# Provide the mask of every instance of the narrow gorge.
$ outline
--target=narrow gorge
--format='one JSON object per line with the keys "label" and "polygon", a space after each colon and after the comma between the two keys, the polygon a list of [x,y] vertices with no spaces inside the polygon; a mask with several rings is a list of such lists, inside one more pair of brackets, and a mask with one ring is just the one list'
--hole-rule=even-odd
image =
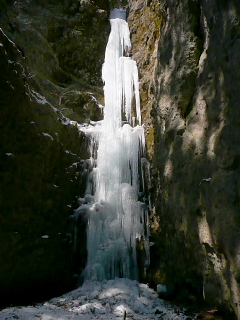
{"label": "narrow gorge", "polygon": [[[0,7],[0,54],[1,58],[0,97],[0,297],[2,306],[33,303],[48,299],[74,289],[82,280],[91,246],[94,270],[90,271],[89,278],[93,277],[97,263],[96,245],[99,240],[103,249],[110,248],[116,237],[106,244],[97,236],[93,218],[91,230],[87,219],[89,206],[95,196],[94,210],[104,216],[106,204],[113,216],[105,216],[108,225],[119,234],[118,223],[124,231],[124,239],[131,239],[126,247],[122,237],[118,242],[118,257],[130,249],[131,259],[120,267],[117,259],[102,278],[125,277],[136,278],[156,289],[158,284],[167,290],[159,293],[161,297],[189,307],[218,309],[224,319],[240,319],[240,147],[239,100],[240,72],[240,2],[235,0],[132,0],[128,3],[102,0],[49,0],[2,0]],[[105,68],[103,91],[102,68],[110,31],[109,15],[112,8],[126,8],[131,42],[121,53],[127,71],[133,69],[132,60],[137,62],[139,80],[118,74],[116,82],[110,80]],[[133,100],[134,110],[128,106],[115,117],[111,110],[107,111],[107,89],[110,107],[119,99]],[[120,218],[113,218],[120,209],[126,214],[133,209],[135,216],[128,216],[129,221],[138,219],[139,231],[134,230]],[[145,140],[146,152],[138,161],[138,153],[132,154],[133,149],[140,147],[139,142]],[[122,158],[128,166],[128,170],[116,166],[111,159]],[[114,89],[124,82],[126,86],[119,96],[113,94]],[[130,153],[137,162],[135,174],[132,170],[134,162],[126,157]],[[113,184],[99,183],[98,175],[103,176]],[[128,135],[136,133],[134,143],[124,136],[122,130]],[[99,137],[100,122],[106,134],[105,138]],[[98,184],[95,193],[89,192],[91,183]],[[113,122],[104,128],[104,117],[108,117]],[[96,160],[96,144],[100,147],[99,155],[103,160]],[[118,209],[112,207],[112,198],[118,199]],[[132,95],[139,82],[139,98]],[[112,191],[117,181],[118,186],[119,194]],[[89,242],[88,232],[97,237]],[[102,256],[100,266],[105,263],[106,256]],[[139,271],[129,271],[135,264]],[[112,71],[114,61],[107,67]],[[117,134],[111,129],[117,125]],[[96,170],[96,161],[102,169]],[[147,225],[141,225],[144,219]]]}

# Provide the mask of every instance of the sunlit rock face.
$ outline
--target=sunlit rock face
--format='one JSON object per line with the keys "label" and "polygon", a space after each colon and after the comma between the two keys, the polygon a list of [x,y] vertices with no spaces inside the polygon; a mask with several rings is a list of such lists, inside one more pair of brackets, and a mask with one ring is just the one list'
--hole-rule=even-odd
{"label": "sunlit rock face", "polygon": [[[239,247],[240,243],[239,226],[239,158],[240,152],[239,97],[238,90],[240,82],[239,59],[240,39],[240,5],[238,1],[176,1],[144,2],[139,0],[131,2],[129,21],[133,47],[132,52],[139,68],[143,117],[146,124],[146,139],[152,166],[152,194],[155,213],[152,218],[152,239],[155,243],[151,252],[152,262],[149,272],[149,279],[156,283],[173,283],[180,288],[179,292],[194,302],[194,297],[191,293],[203,295],[207,302],[230,309],[240,318],[239,303]],[[186,289],[182,290],[183,283]]]}

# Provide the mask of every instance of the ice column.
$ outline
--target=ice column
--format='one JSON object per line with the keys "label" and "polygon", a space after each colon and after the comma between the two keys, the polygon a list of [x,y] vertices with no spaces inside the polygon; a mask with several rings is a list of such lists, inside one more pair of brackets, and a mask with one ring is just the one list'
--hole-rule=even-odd
{"label": "ice column", "polygon": [[105,58],[102,71],[105,98],[104,119],[96,128],[98,134],[92,134],[92,139],[97,139],[98,146],[96,164],[91,175],[91,185],[87,189],[92,195],[87,194],[84,199],[89,198],[91,202],[85,201],[84,209],[88,216],[87,239],[88,260],[84,273],[84,279],[108,279],[117,277],[138,278],[137,257],[138,246],[145,247],[146,264],[149,260],[148,239],[149,234],[148,223],[148,210],[147,205],[139,201],[139,195],[142,187],[141,160],[144,150],[145,143],[140,111],[138,73],[136,62],[127,56],[131,47],[128,24],[125,20],[125,10],[114,9],[110,14],[111,31],[106,49]]}

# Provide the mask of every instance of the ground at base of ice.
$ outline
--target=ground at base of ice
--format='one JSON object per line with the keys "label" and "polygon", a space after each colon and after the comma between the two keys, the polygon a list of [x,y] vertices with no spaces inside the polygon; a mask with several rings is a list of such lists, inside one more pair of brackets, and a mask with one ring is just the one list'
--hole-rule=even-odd
{"label": "ground at base of ice", "polygon": [[0,320],[91,320],[96,319],[109,320],[123,320],[121,319],[148,320],[160,319],[165,320],[187,320],[196,319],[196,317],[188,315],[185,309],[170,306],[168,303],[158,298],[157,293],[146,285],[127,279],[117,279],[105,281],[91,281],[84,283],[82,287],[56,298],[54,298],[47,302],[35,306],[19,307],[14,307],[3,309],[0,313]]}

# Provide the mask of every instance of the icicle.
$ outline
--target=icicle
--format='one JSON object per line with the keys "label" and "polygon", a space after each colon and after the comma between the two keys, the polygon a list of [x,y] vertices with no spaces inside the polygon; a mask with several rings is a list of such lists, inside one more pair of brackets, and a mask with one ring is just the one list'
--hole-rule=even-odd
{"label": "icicle", "polygon": [[[88,178],[84,209],[88,216],[87,238],[88,262],[83,274],[86,279],[108,279],[116,277],[138,278],[137,264],[137,241],[144,241],[145,245],[147,260],[149,256],[148,242],[149,232],[148,211],[143,203],[138,201],[142,168],[144,161],[140,160],[143,155],[145,146],[144,129],[141,122],[138,75],[136,62],[124,55],[131,47],[128,25],[125,19],[127,13],[123,10],[114,9],[110,15],[111,31],[106,49],[105,58],[102,71],[102,76],[104,83],[105,104],[103,121],[80,129],[91,135],[91,158],[97,153],[96,166],[94,160],[93,171]],[[123,114],[126,119],[121,119]],[[122,126],[123,121],[127,122]]]}

